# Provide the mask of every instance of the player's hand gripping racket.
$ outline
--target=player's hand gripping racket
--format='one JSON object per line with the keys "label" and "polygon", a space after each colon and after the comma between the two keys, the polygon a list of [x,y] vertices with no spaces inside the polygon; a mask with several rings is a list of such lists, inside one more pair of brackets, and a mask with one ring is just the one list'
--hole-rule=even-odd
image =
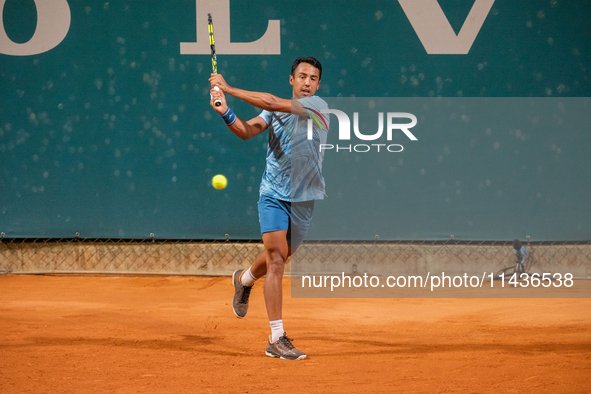
{"label": "player's hand gripping racket", "polygon": [[[211,51],[212,61],[212,65],[213,73],[217,75],[217,60],[216,56],[215,47],[214,35],[212,17],[210,13],[208,13],[208,25],[210,45]],[[222,104],[221,100],[217,99],[214,103],[215,106],[219,106]],[[219,90],[219,89],[216,85],[213,90]]]}

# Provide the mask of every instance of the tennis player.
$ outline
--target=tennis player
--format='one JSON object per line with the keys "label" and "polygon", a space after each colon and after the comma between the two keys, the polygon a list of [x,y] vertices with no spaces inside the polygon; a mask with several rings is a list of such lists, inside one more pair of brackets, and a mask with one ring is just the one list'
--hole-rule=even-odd
{"label": "tennis player", "polygon": [[[219,113],[229,129],[244,141],[269,129],[269,142],[266,157],[266,166],[260,187],[260,197],[258,203],[259,219],[265,251],[258,256],[252,266],[246,270],[237,270],[233,275],[234,290],[233,309],[238,318],[244,318],[248,309],[250,292],[256,280],[266,275],[264,283],[264,297],[271,328],[271,333],[266,350],[266,355],[291,360],[305,359],[306,354],[293,346],[283,327],[282,314],[282,279],[287,258],[292,255],[301,244],[308,230],[313,213],[315,200],[323,199],[325,195],[322,167],[323,154],[318,145],[326,143],[329,120],[328,114],[321,114],[321,109],[328,108],[326,102],[314,94],[318,90],[323,68],[319,61],[312,57],[300,57],[294,61],[289,78],[292,89],[292,100],[283,99],[267,93],[248,91],[229,86],[221,74],[212,74],[209,80],[211,84],[211,106]],[[236,116],[226,103],[225,94],[231,95],[263,110],[259,115],[247,122]],[[312,126],[312,138],[308,138],[309,119]],[[214,106],[214,100],[221,100],[221,106]]]}

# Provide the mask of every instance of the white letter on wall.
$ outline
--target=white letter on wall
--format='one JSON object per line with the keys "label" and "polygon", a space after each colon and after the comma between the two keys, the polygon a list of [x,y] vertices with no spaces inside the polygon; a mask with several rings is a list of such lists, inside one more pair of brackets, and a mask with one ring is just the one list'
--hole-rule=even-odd
{"label": "white letter on wall", "polygon": [[262,37],[255,41],[251,42],[230,42],[230,0],[196,0],[196,42],[184,42],[180,43],[180,54],[197,54],[199,55],[210,54],[209,38],[207,24],[207,14],[211,12],[214,27],[216,50],[216,54],[224,54],[247,55],[258,54],[279,55],[281,51],[280,38],[280,20],[269,20],[267,30]]}
{"label": "white letter on wall", "polygon": [[495,0],[475,0],[474,4],[461,29],[457,37],[449,22],[437,0],[398,0],[428,54],[467,54],[480,30]]}
{"label": "white letter on wall", "polygon": [[71,15],[69,6],[67,0],[35,0],[35,4],[37,9],[37,24],[35,32],[32,38],[27,43],[14,43],[7,35],[2,22],[3,18],[3,11],[6,0],[0,0],[0,53],[5,55],[22,56],[34,55],[46,52],[54,48],[61,43],[68,33],[71,21]]}

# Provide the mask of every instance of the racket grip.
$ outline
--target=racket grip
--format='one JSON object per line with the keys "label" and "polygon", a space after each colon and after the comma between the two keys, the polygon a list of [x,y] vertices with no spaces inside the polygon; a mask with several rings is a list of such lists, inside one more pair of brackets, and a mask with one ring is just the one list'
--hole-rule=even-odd
{"label": "racket grip", "polygon": [[[217,107],[222,105],[221,100],[220,101],[219,99],[214,101],[214,105]],[[215,86],[213,89],[217,91],[219,91],[219,87]],[[210,96],[212,99],[211,95],[210,93]]]}

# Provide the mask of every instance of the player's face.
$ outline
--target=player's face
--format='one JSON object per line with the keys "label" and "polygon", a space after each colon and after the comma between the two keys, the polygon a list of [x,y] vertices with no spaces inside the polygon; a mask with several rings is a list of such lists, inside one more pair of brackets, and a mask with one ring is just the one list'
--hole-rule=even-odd
{"label": "player's face", "polygon": [[293,75],[290,76],[290,83],[293,87],[293,97],[298,98],[313,96],[318,89],[320,80],[319,75],[319,70],[310,64],[302,62],[296,68]]}

